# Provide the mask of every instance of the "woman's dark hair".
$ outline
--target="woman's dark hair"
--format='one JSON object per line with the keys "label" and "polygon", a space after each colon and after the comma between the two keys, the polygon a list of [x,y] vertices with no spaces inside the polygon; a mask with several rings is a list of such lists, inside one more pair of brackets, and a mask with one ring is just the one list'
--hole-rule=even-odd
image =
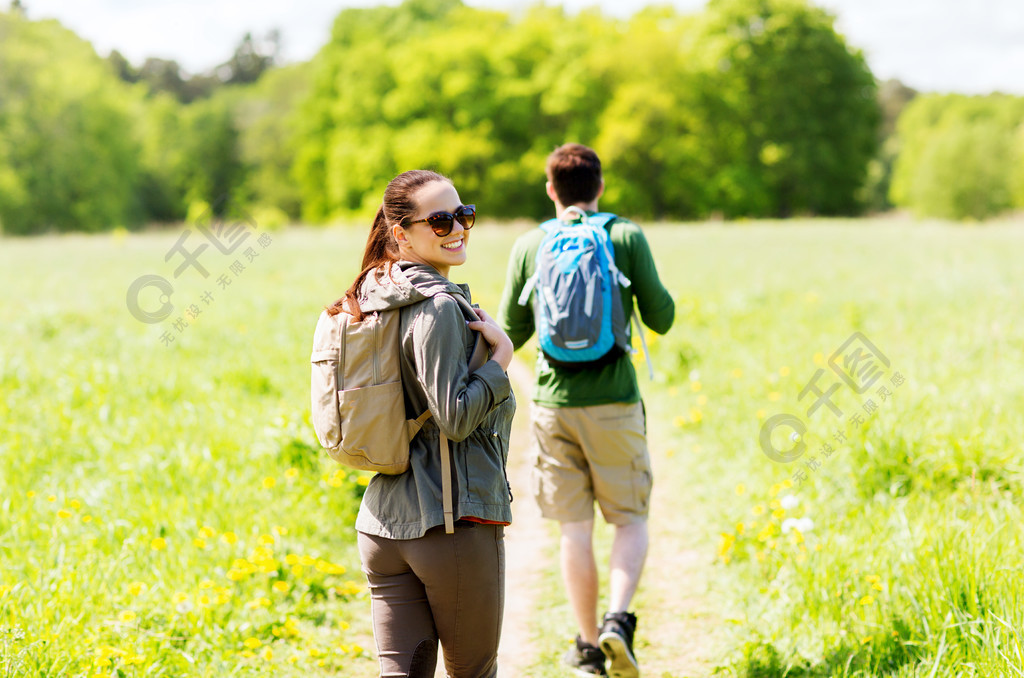
{"label": "woman's dark hair", "polygon": [[599,195],[602,177],[601,164],[596,152],[584,145],[573,143],[568,143],[555,149],[547,158],[546,169],[547,178],[551,183],[560,202],[564,207],[580,203],[589,203]]}
{"label": "woman's dark hair", "polygon": [[416,212],[418,206],[412,196],[426,184],[437,181],[452,183],[449,179],[435,172],[426,170],[409,170],[391,180],[385,190],[382,205],[378,210],[367,240],[362,261],[362,270],[345,294],[327,309],[329,315],[335,315],[346,309],[359,322],[365,317],[358,303],[359,292],[368,274],[376,269],[378,278],[383,274],[388,265],[397,261],[399,257],[398,246],[391,233],[391,226],[398,224],[404,226],[404,222]]}

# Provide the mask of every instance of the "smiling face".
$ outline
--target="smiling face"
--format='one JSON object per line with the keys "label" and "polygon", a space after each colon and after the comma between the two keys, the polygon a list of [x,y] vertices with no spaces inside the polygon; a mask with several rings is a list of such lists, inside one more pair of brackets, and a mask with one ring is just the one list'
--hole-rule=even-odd
{"label": "smiling face", "polygon": [[437,236],[426,222],[419,221],[436,212],[455,212],[462,204],[456,190],[452,184],[444,181],[433,181],[424,185],[413,194],[413,199],[417,205],[417,211],[406,220],[408,226],[394,225],[393,234],[399,245],[402,259],[432,266],[442,275],[447,278],[451,267],[463,264],[467,260],[468,231],[456,220],[450,233],[442,237]]}

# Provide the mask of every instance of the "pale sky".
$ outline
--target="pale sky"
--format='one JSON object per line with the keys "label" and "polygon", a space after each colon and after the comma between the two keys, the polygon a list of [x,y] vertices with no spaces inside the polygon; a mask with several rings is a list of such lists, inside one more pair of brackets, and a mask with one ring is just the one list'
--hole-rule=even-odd
{"label": "pale sky", "polygon": [[[837,16],[837,27],[849,44],[863,51],[874,74],[882,80],[894,77],[919,90],[980,94],[997,91],[1024,95],[1024,0],[813,0]],[[148,55],[174,59],[192,73],[204,71],[228,59],[245,31],[259,36],[276,27],[282,31],[284,56],[288,61],[307,60],[326,42],[334,17],[345,7],[383,3],[328,0],[23,0],[32,19],[55,18],[92,43],[102,56],[116,48],[138,66]],[[565,0],[562,4],[571,10],[594,5],[615,16],[627,16],[647,3],[627,0]],[[516,5],[511,0],[469,0],[466,4],[507,9]],[[705,4],[703,0],[672,0],[672,4],[684,12],[696,12]]]}

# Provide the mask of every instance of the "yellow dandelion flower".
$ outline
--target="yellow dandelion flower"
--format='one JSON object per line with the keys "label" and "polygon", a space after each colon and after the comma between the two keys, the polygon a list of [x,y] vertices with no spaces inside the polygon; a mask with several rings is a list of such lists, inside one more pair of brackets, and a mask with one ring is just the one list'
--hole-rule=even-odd
{"label": "yellow dandelion flower", "polygon": [[814,549],[816,551],[821,551],[823,548],[822,544],[818,543],[819,544],[815,544]]}
{"label": "yellow dandelion flower", "polygon": [[735,541],[734,535],[726,533],[721,533],[721,540],[718,552],[720,558],[727,563],[730,557],[730,553],[734,545]]}
{"label": "yellow dandelion flower", "polygon": [[869,583],[873,583],[873,584],[877,583],[881,581],[881,577],[877,575],[866,575],[865,580]]}
{"label": "yellow dandelion flower", "polygon": [[54,495],[50,495],[46,498],[48,502],[53,503],[57,501],[57,497]]}
{"label": "yellow dandelion flower", "polygon": [[735,527],[737,535],[738,535],[742,536],[744,532],[746,525],[742,522],[738,522]]}
{"label": "yellow dandelion flower", "polygon": [[702,394],[697,398],[697,402],[698,406],[702,406],[706,405],[708,401],[708,397],[704,394]]}
{"label": "yellow dandelion flower", "polygon": [[364,487],[369,485],[371,477],[363,475],[365,476],[359,476],[357,480],[357,484]]}
{"label": "yellow dandelion flower", "polygon": [[140,665],[145,663],[145,656],[136,654],[132,654],[125,659],[125,662],[129,665]]}
{"label": "yellow dandelion flower", "polygon": [[784,366],[780,368],[778,372],[780,376],[784,377],[789,375],[790,373],[790,369],[788,366]]}
{"label": "yellow dandelion flower", "polygon": [[221,535],[220,540],[229,545],[235,544],[238,540],[237,535],[233,532],[226,532]]}
{"label": "yellow dandelion flower", "polygon": [[152,539],[150,543],[150,548],[155,551],[159,551],[163,550],[167,547],[167,543],[165,539],[161,537],[157,537]]}
{"label": "yellow dandelion flower", "polygon": [[339,623],[339,627],[342,631],[346,631],[350,629],[350,625],[348,622],[344,621],[340,621]]}
{"label": "yellow dandelion flower", "polygon": [[31,490],[26,492],[26,498],[31,499],[35,497],[37,493],[33,490]]}
{"label": "yellow dandelion flower", "polygon": [[872,586],[873,589],[879,591],[884,591],[884,589],[882,585],[878,583],[874,583]]}
{"label": "yellow dandelion flower", "polygon": [[271,529],[273,533],[279,536],[286,536],[289,532],[289,528],[282,526],[275,526]]}
{"label": "yellow dandelion flower", "polygon": [[791,488],[793,485],[793,483],[791,479],[787,478],[782,482],[782,486],[787,489]]}
{"label": "yellow dandelion flower", "polygon": [[668,395],[671,397],[676,397],[678,394],[678,388],[675,386],[671,386],[668,390]]}
{"label": "yellow dandelion flower", "polygon": [[203,539],[209,539],[213,537],[217,534],[215,530],[211,527],[207,526],[203,526],[199,531],[198,536]]}
{"label": "yellow dandelion flower", "polygon": [[776,519],[782,519],[785,515],[785,509],[780,507],[781,508],[775,509],[772,513],[772,517]]}
{"label": "yellow dandelion flower", "polygon": [[773,402],[776,402],[780,400],[782,396],[780,392],[776,391],[773,391],[768,394],[768,399]]}
{"label": "yellow dandelion flower", "polygon": [[327,660],[321,659],[317,661],[317,665],[320,669],[326,666],[326,661]]}
{"label": "yellow dandelion flower", "polygon": [[198,583],[198,588],[202,590],[210,589],[215,588],[216,584],[213,580],[209,579],[204,579]]}
{"label": "yellow dandelion flower", "polygon": [[275,487],[276,483],[276,478],[272,477],[265,477],[262,482],[262,487],[265,489],[271,489]]}
{"label": "yellow dandelion flower", "polygon": [[131,582],[128,586],[128,591],[130,595],[134,596],[138,596],[142,593],[146,591],[148,587],[146,583],[140,581]]}
{"label": "yellow dandelion flower", "polygon": [[278,581],[273,584],[273,589],[278,592],[282,593],[286,593],[290,590],[290,585],[286,582],[282,581]]}
{"label": "yellow dandelion flower", "polygon": [[822,366],[825,362],[825,358],[822,352],[816,352],[813,357],[813,361],[815,365]]}
{"label": "yellow dandelion flower", "polygon": [[123,623],[130,623],[134,621],[137,617],[136,612],[129,610],[124,610],[119,616],[119,620]]}
{"label": "yellow dandelion flower", "polygon": [[755,552],[755,558],[760,562],[765,562],[766,558],[767,558],[766,553],[762,550]]}
{"label": "yellow dandelion flower", "polygon": [[673,425],[678,428],[682,428],[686,426],[687,422],[686,418],[682,415],[678,415],[673,418]]}
{"label": "yellow dandelion flower", "polygon": [[871,642],[872,638],[871,636],[867,636],[861,639],[861,644],[864,645],[869,644],[867,643]]}
{"label": "yellow dandelion flower", "polygon": [[257,638],[253,637],[249,637],[243,643],[245,647],[251,650],[257,649],[262,646],[262,642]]}
{"label": "yellow dandelion flower", "polygon": [[69,503],[69,507],[73,510],[78,510],[80,509],[82,505],[80,501],[75,499],[76,500],[71,500]]}
{"label": "yellow dandelion flower", "polygon": [[266,661],[271,661],[274,655],[271,648],[267,647],[263,651],[260,656]]}
{"label": "yellow dandelion flower", "polygon": [[62,509],[57,512],[57,517],[63,519],[65,519],[71,516],[71,513],[66,510]]}
{"label": "yellow dandelion flower", "polygon": [[291,467],[285,471],[285,477],[289,479],[294,479],[299,475],[299,471],[296,467]]}
{"label": "yellow dandelion flower", "polygon": [[866,595],[858,601],[858,605],[865,606],[870,605],[874,603],[874,598],[870,595]]}
{"label": "yellow dandelion flower", "polygon": [[344,475],[340,475],[336,473],[328,476],[326,481],[329,486],[337,488],[341,487],[344,483],[345,477]]}
{"label": "yellow dandelion flower", "polygon": [[296,564],[291,569],[291,573],[297,578],[301,578],[304,572],[304,567],[300,564]]}
{"label": "yellow dandelion flower", "polygon": [[176,592],[172,598],[172,602],[176,606],[188,601],[189,597],[187,593],[181,592]]}
{"label": "yellow dandelion flower", "polygon": [[742,496],[746,491],[746,486],[742,483],[738,483],[735,488],[735,494],[738,496]]}
{"label": "yellow dandelion flower", "polygon": [[732,369],[730,374],[732,378],[733,378],[737,379],[742,377],[743,375],[743,370],[739,368],[736,368]]}
{"label": "yellow dandelion flower", "polygon": [[261,546],[270,546],[275,544],[275,538],[271,535],[267,535],[266,534],[258,536],[257,543]]}
{"label": "yellow dandelion flower", "polygon": [[308,653],[311,658],[317,658],[323,656],[323,654],[317,647],[313,647],[309,649]]}
{"label": "yellow dandelion flower", "polygon": [[758,409],[756,413],[756,417],[759,419],[764,419],[766,416],[766,411],[763,409]]}
{"label": "yellow dandelion flower", "polygon": [[93,518],[91,515],[86,514],[82,516],[82,522],[84,523],[88,523],[92,522]]}
{"label": "yellow dandelion flower", "polygon": [[702,385],[700,381],[692,381],[690,384],[691,392],[698,392],[702,390]]}
{"label": "yellow dandelion flower", "polygon": [[752,515],[757,516],[763,515],[766,510],[765,506],[763,504],[759,504],[752,507],[751,511]]}
{"label": "yellow dandelion flower", "polygon": [[198,602],[201,607],[206,607],[210,606],[212,601],[208,595],[203,594],[198,597]]}
{"label": "yellow dandelion flower", "polygon": [[194,547],[201,550],[206,548],[207,543],[205,539],[199,538],[194,538],[193,543]]}
{"label": "yellow dandelion flower", "polygon": [[292,655],[288,657],[287,661],[288,663],[293,665],[298,663],[299,659],[298,655]]}

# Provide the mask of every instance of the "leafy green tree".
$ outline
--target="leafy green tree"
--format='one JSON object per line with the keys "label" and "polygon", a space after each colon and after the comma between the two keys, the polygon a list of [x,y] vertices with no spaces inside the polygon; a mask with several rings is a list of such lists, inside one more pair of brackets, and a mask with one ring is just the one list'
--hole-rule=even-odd
{"label": "leafy green tree", "polygon": [[960,95],[930,95],[918,97],[906,109],[897,124],[900,152],[894,170],[891,197],[894,204],[912,209],[917,215],[957,219],[982,219],[1023,203],[1015,201],[1015,183],[1023,158],[1017,141],[1024,118],[1024,98],[999,95],[972,97]]}
{"label": "leafy green tree", "polygon": [[256,83],[237,92],[231,107],[239,135],[238,142],[239,160],[248,171],[246,182],[242,192],[245,202],[255,208],[277,208],[293,221],[301,217],[301,193],[292,175],[298,142],[296,114],[299,103],[307,96],[310,87],[309,64],[303,63],[270,70]]}
{"label": "leafy green tree", "polygon": [[138,164],[138,147],[133,137],[129,109],[132,95],[116,78],[88,44],[54,21],[31,22],[19,14],[0,14],[0,224],[6,233],[30,233],[48,230],[96,230],[137,223],[142,216],[135,193]]}
{"label": "leafy green tree", "polygon": [[858,210],[857,192],[865,182],[868,163],[876,152],[879,116],[875,82],[860,52],[851,49],[834,29],[831,15],[800,0],[711,0],[687,56],[700,67],[697,91],[709,134],[705,136],[714,173],[708,177],[712,204],[719,204],[728,215],[850,214]]}

